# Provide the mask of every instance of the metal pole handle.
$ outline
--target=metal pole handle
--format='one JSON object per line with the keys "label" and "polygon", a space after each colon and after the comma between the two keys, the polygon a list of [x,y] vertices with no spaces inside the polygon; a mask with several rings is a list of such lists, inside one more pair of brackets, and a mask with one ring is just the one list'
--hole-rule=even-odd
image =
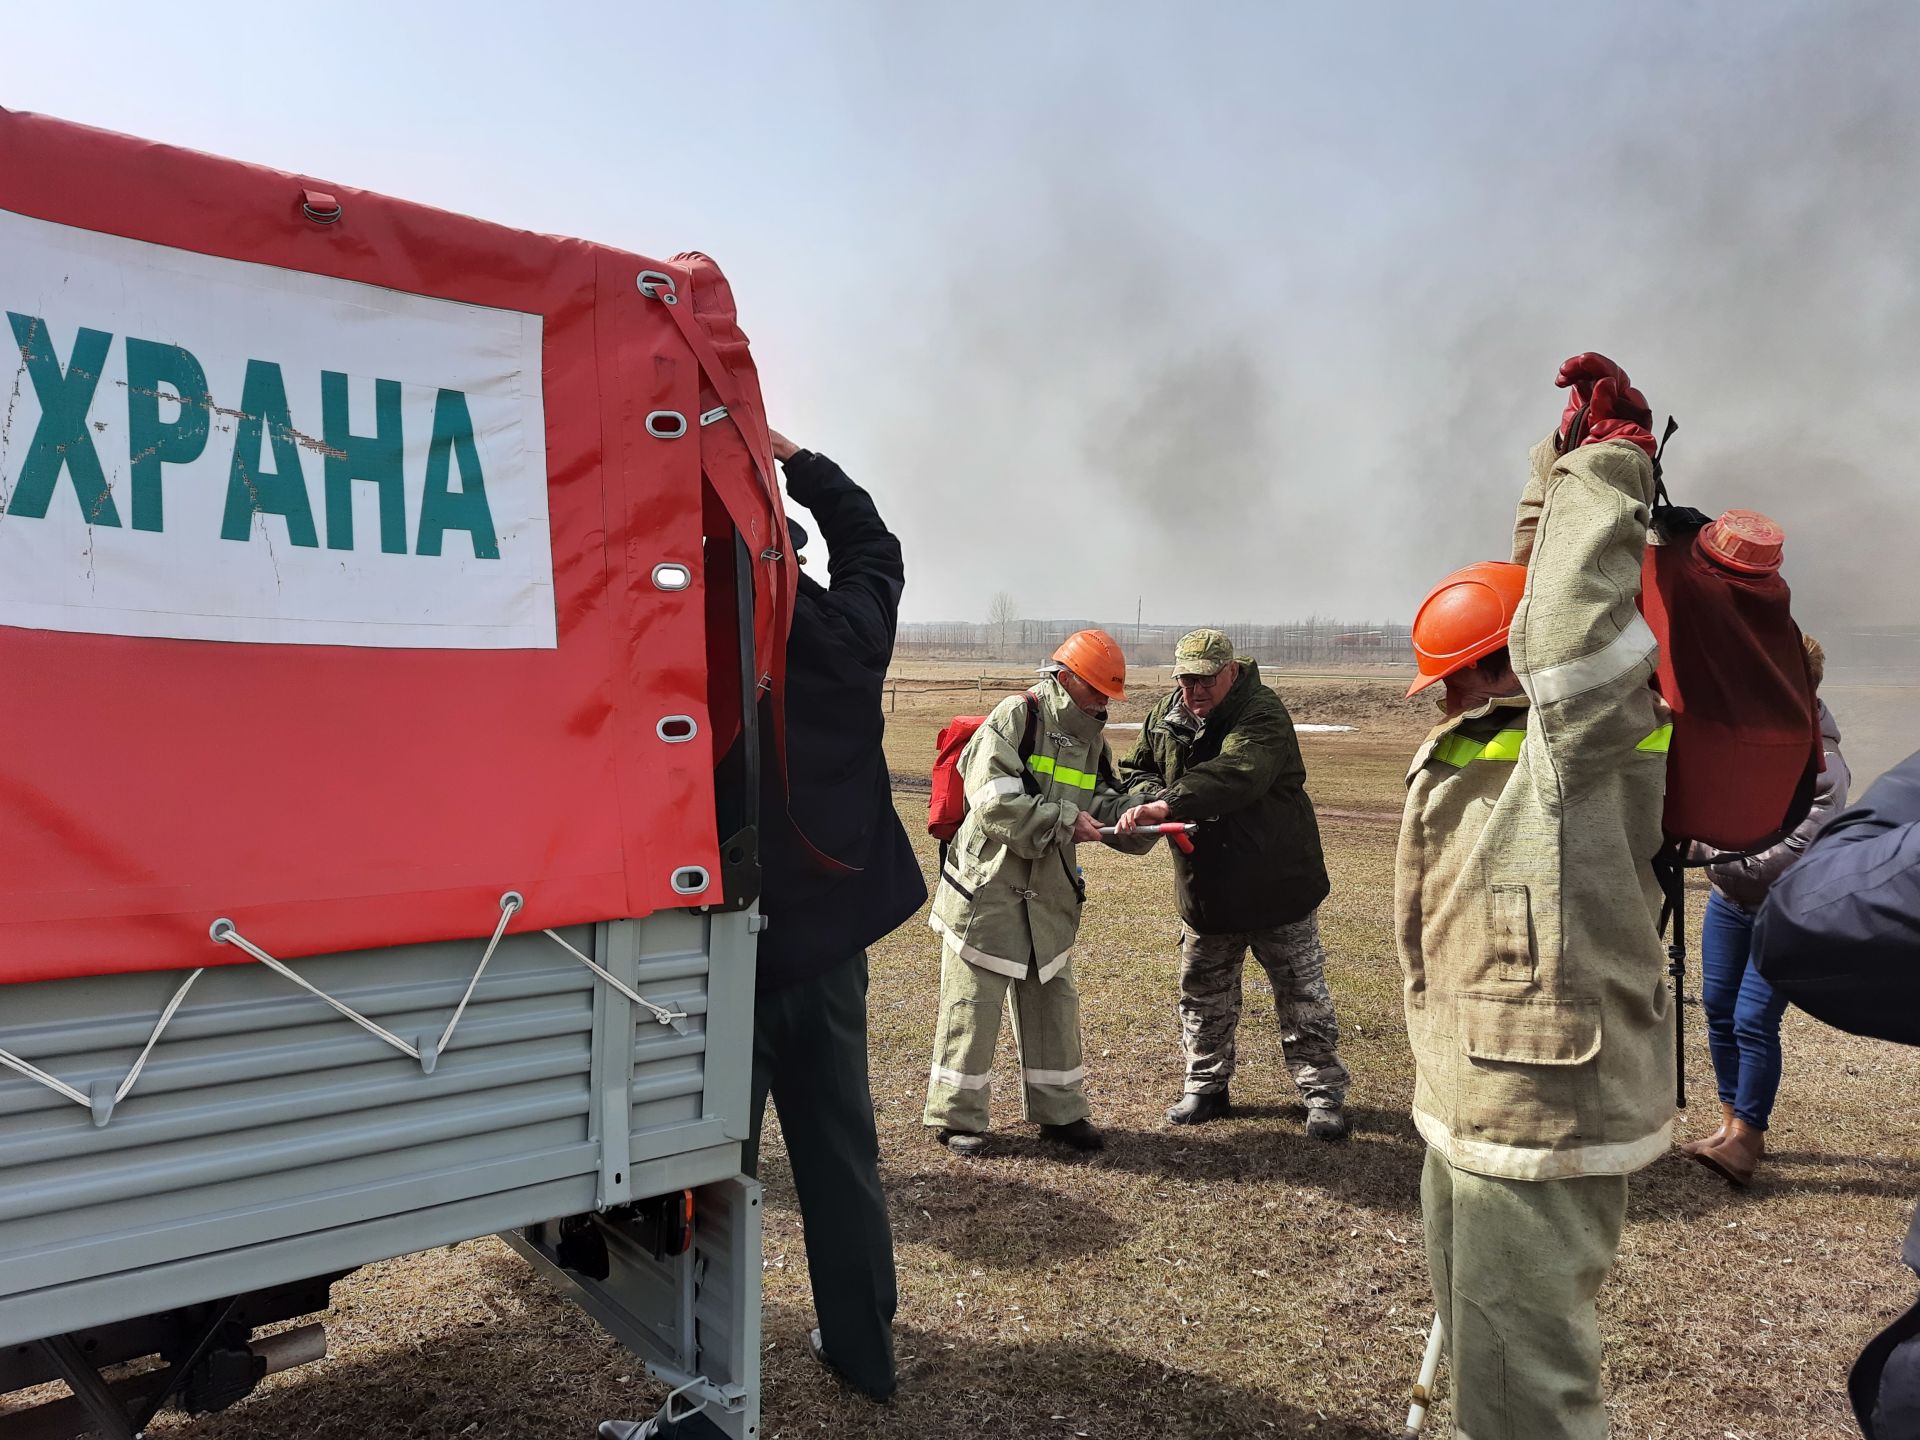
{"label": "metal pole handle", "polygon": [[[1186,854],[1192,854],[1194,850],[1191,835],[1197,828],[1196,822],[1140,825],[1130,833],[1136,835],[1166,835],[1174,846]],[[1120,834],[1117,826],[1102,826],[1099,833],[1103,839],[1117,838]]]}

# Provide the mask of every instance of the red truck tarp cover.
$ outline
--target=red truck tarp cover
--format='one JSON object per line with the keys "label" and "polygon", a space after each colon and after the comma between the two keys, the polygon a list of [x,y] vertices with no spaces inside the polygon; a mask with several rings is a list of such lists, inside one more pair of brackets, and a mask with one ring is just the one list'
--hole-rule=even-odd
{"label": "red truck tarp cover", "polygon": [[381,196],[25,114],[0,112],[0,299],[14,363],[0,382],[0,983],[237,962],[247,956],[208,937],[217,917],[279,957],[492,933],[505,890],[525,895],[515,931],[720,901],[712,765],[740,727],[733,637],[708,637],[708,552],[730,566],[736,525],[754,557],[756,675],[776,693],[794,582],[757,382],[724,278],[702,255],[660,262],[592,244],[513,230]]}

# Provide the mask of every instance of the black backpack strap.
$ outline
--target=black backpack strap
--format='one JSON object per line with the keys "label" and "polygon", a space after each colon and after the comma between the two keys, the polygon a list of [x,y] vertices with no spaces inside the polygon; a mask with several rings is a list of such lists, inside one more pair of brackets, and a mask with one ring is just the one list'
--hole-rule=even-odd
{"label": "black backpack strap", "polygon": [[1679,427],[1677,419],[1670,414],[1661,438],[1652,459],[1656,485],[1656,506],[1671,508],[1672,503],[1665,486],[1663,468],[1664,454],[1667,444]]}
{"label": "black backpack strap", "polygon": [[1668,972],[1672,983],[1674,1013],[1676,1106],[1684,1110],[1686,1103],[1684,1023],[1684,999],[1686,947],[1685,886],[1688,847],[1685,842],[1668,838],[1651,864],[1665,898],[1659,924],[1659,933],[1667,939]]}
{"label": "black backpack strap", "polygon": [[1022,782],[1029,794],[1039,795],[1041,787],[1028,762],[1037,751],[1040,697],[1030,689],[1026,694],[1026,709],[1023,733],[1018,749],[1022,772]]}
{"label": "black backpack strap", "polygon": [[[1037,748],[1040,698],[1036,692],[1029,690],[1026,694],[1027,702],[1025,728],[1019,751],[1023,769],[1023,781],[1031,794],[1039,794],[1041,788],[1028,763]],[[1065,847],[1056,846],[1063,869],[1081,904],[1085,903],[1086,887],[1075,866],[1069,861]],[[1105,747],[1103,742],[1101,765],[1105,771]]]}

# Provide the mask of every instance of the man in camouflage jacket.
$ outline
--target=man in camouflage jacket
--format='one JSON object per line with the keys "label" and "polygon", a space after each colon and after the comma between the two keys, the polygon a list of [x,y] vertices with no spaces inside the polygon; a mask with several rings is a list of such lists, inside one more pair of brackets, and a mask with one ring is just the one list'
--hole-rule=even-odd
{"label": "man in camouflage jacket", "polygon": [[1307,1104],[1307,1133],[1333,1141],[1348,1133],[1343,1104],[1350,1076],[1338,1053],[1338,1023],[1326,978],[1316,912],[1330,888],[1301,752],[1290,715],[1250,658],[1236,658],[1228,635],[1204,628],[1182,638],[1175,650],[1175,690],[1153,705],[1133,751],[1121,767],[1121,783],[1144,802],[1121,819],[1123,833],[1142,823],[1200,821],[1191,855],[1174,851],[1175,895],[1181,922],[1180,1016],[1186,1065],[1185,1094],[1167,1113],[1170,1124],[1201,1124],[1230,1113],[1229,1084],[1236,1068],[1235,1040],[1242,1009],[1242,972],[1249,949],[1270,980],[1286,1063]]}

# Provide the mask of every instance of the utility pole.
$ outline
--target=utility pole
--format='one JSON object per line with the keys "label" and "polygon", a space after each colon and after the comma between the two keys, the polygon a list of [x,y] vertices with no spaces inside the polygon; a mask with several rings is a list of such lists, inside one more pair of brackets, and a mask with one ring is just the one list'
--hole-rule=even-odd
{"label": "utility pole", "polygon": [[1143,596],[1137,596],[1136,617],[1136,631],[1134,643],[1136,653],[1139,653],[1141,640],[1141,620],[1143,612]]}

